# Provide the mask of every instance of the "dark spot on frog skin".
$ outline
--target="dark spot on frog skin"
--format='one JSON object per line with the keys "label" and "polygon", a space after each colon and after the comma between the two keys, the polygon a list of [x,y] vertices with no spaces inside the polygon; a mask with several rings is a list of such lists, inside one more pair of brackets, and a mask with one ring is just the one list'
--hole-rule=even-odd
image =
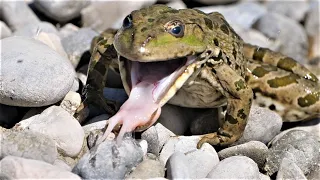
{"label": "dark spot on frog skin", "polygon": [[218,46],[219,46],[219,42],[218,39],[214,38],[214,40],[213,40],[215,45]]}
{"label": "dark spot on frog skin", "polygon": [[257,48],[254,50],[253,59],[259,61],[263,61],[263,57],[264,57],[266,53],[267,51],[268,53],[269,49],[260,47],[258,48]]}
{"label": "dark spot on frog skin", "polygon": [[291,74],[280,78],[276,78],[271,80],[268,80],[267,83],[268,83],[270,87],[275,88],[286,86],[294,83],[298,83],[297,80],[297,79],[301,78],[297,75],[295,74]]}
{"label": "dark spot on frog skin", "polygon": [[233,44],[233,52],[232,52],[234,59],[237,59],[237,52],[235,46]]}
{"label": "dark spot on frog skin", "polygon": [[242,119],[246,119],[247,115],[244,113],[244,109],[242,109],[238,110],[237,118],[238,117],[240,117]]}
{"label": "dark spot on frog skin", "polygon": [[237,124],[238,122],[238,120],[232,116],[228,114],[226,114],[225,119],[227,121],[231,124]]}
{"label": "dark spot on frog skin", "polygon": [[213,26],[212,21],[208,18],[204,18],[205,23],[207,27],[211,30],[213,30]]}
{"label": "dark spot on frog skin", "polygon": [[245,83],[241,78],[240,80],[235,82],[234,84],[236,88],[237,92],[238,91],[242,89],[245,89],[246,87]]}
{"label": "dark spot on frog skin", "polygon": [[179,10],[173,9],[170,9],[162,11],[162,13],[179,13]]}
{"label": "dark spot on frog skin", "polygon": [[297,62],[291,58],[287,57],[280,59],[277,64],[277,67],[281,68],[288,71],[292,72],[294,67],[297,65]]}
{"label": "dark spot on frog skin", "polygon": [[252,72],[253,75],[260,78],[261,77],[262,77],[270,72],[268,71],[262,67],[260,66],[261,67],[256,67]]}
{"label": "dark spot on frog skin", "polygon": [[268,93],[264,92],[259,88],[256,88],[252,89],[252,90],[254,94],[254,99],[258,98],[256,97],[256,93],[259,93],[263,95],[264,96],[269,97],[273,99],[277,99],[277,98],[276,94],[272,93]]}
{"label": "dark spot on frog skin", "polygon": [[274,104],[271,104],[269,107],[270,110],[276,110],[276,108]]}
{"label": "dark spot on frog skin", "polygon": [[[220,135],[230,138],[232,137],[232,135],[220,129],[217,131],[218,136],[219,135]],[[222,142],[223,142],[223,141],[221,138]]]}
{"label": "dark spot on frog skin", "polygon": [[22,63],[23,61],[24,60],[21,59],[17,60],[17,63]]}
{"label": "dark spot on frog skin", "polygon": [[318,92],[312,93],[307,95],[304,97],[302,97],[298,98],[298,102],[299,106],[304,107],[310,106],[314,104],[318,101],[320,100],[320,91]]}
{"label": "dark spot on frog skin", "polygon": [[141,27],[141,32],[143,32],[147,30],[147,27],[143,27],[142,29]]}
{"label": "dark spot on frog skin", "polygon": [[152,22],[156,19],[151,18],[150,19],[149,17],[148,22]]}
{"label": "dark spot on frog skin", "polygon": [[221,30],[227,35],[229,35],[229,29],[227,25],[226,24],[222,24],[220,27]]}

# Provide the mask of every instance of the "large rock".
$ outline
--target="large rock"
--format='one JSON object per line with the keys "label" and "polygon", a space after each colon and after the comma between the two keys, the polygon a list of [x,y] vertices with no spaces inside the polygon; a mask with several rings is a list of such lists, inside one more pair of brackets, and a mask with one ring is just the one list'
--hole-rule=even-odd
{"label": "large rock", "polygon": [[34,0],[34,4],[36,8],[47,16],[59,22],[65,22],[70,20],[80,15],[81,10],[91,3],[89,2],[91,1],[71,1],[51,0],[50,1],[44,0]]}
{"label": "large rock", "polygon": [[57,102],[64,98],[72,86],[75,78],[75,72],[69,61],[46,45],[34,39],[23,37],[10,37],[1,40],[2,48],[2,55],[1,59],[2,71],[2,82],[3,86],[0,92],[0,103],[13,106],[36,107],[49,105]]}

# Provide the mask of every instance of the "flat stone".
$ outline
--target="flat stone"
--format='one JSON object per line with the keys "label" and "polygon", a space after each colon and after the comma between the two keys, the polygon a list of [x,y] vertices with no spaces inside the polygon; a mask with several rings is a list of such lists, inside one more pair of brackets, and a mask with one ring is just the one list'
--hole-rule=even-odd
{"label": "flat stone", "polygon": [[70,20],[76,17],[80,16],[80,14],[81,10],[90,4],[90,1],[69,1],[53,0],[49,1],[43,0],[34,0],[34,4],[36,8],[47,16],[59,22],[65,22]]}
{"label": "flat stone", "polygon": [[293,130],[288,132],[276,141],[272,142],[272,145],[267,156],[265,165],[264,169],[268,175],[271,175],[278,171],[280,165],[283,158],[288,158],[298,166],[303,172],[303,174],[309,173],[314,165],[318,162],[320,156],[319,152],[320,144],[317,140],[318,139],[307,132],[298,130]]}
{"label": "flat stone", "polygon": [[264,34],[269,38],[271,38],[280,43],[279,49],[275,50],[293,58],[299,62],[299,63],[306,64],[306,61],[308,53],[308,41],[306,32],[302,26],[297,22],[285,16],[275,13],[264,14],[254,25],[254,28],[260,31]]}
{"label": "flat stone", "polygon": [[272,111],[268,109],[255,106],[252,106],[251,109],[249,116],[248,122],[241,138],[236,142],[232,145],[244,144],[243,143],[251,141],[259,141],[266,144],[267,143],[274,137],[278,134],[279,134],[282,126],[282,119],[277,113]]}
{"label": "flat stone", "polygon": [[207,178],[216,179],[258,179],[260,176],[259,170],[257,164],[251,159],[247,157],[243,156],[233,156],[223,160],[215,166],[212,170],[208,175]]}
{"label": "flat stone", "polygon": [[222,160],[229,157],[239,155],[248,157],[255,161],[258,165],[259,168],[263,168],[266,158],[268,151],[268,147],[264,144],[258,141],[251,141],[246,143],[235,146],[234,146],[227,148],[224,149],[218,152],[219,158]]}
{"label": "flat stone", "polygon": [[2,48],[2,77],[3,87],[0,93],[0,103],[13,106],[36,107],[49,105],[60,101],[69,91],[74,81],[75,72],[68,59],[66,59],[46,45],[34,39],[23,37],[9,37],[1,40]]}
{"label": "flat stone", "polygon": [[47,136],[36,132],[23,132],[9,131],[1,133],[1,150],[0,159],[1,159],[7,156],[16,156],[31,159],[40,160],[52,164],[56,159],[58,154],[55,142]]}
{"label": "flat stone", "polygon": [[7,156],[0,161],[1,172],[6,175],[7,175],[12,178],[17,179],[76,179],[80,180],[82,179],[78,176],[68,171],[67,171],[55,166],[42,161],[35,160],[12,156]]}
{"label": "flat stone", "polygon": [[24,27],[29,24],[32,24],[40,22],[38,18],[30,8],[25,1],[1,1],[0,8],[1,13],[2,11],[2,18],[10,28],[14,31]]}
{"label": "flat stone", "polygon": [[11,36],[12,32],[6,24],[2,21],[0,21],[0,39],[1,39]]}
{"label": "flat stone", "polygon": [[29,119],[19,122],[20,127],[24,127],[25,130],[31,131],[38,132],[45,135],[50,137],[55,140],[57,146],[62,153],[70,157],[76,157],[80,152],[82,148],[84,140],[84,132],[81,126],[77,120],[65,110],[58,106],[51,106],[45,110],[39,115],[34,118]]}
{"label": "flat stone", "polygon": [[117,145],[115,141],[105,141],[98,145],[94,147],[80,159],[77,165],[73,168],[72,172],[77,174],[83,178],[86,179],[122,179],[125,177],[126,173],[128,173],[142,161],[143,153],[141,149],[134,139],[130,138],[124,138],[120,145]]}

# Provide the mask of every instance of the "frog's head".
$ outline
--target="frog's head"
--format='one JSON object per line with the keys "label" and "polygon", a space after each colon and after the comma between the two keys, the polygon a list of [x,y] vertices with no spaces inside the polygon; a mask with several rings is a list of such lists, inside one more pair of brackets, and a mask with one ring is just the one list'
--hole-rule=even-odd
{"label": "frog's head", "polygon": [[202,52],[206,49],[207,45],[205,37],[206,29],[202,27],[201,20],[205,18],[205,14],[202,14],[195,10],[179,10],[173,9],[164,5],[155,5],[140,10],[134,11],[124,19],[122,27],[116,35],[114,44],[117,51],[120,55],[130,60],[143,62],[162,61],[184,57]]}

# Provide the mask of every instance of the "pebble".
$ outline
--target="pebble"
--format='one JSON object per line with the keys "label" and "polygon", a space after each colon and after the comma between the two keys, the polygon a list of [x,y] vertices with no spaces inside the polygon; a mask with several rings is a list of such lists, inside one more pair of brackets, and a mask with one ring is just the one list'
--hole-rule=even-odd
{"label": "pebble", "polygon": [[28,131],[24,132],[6,131],[1,134],[1,150],[0,159],[1,159],[7,156],[16,156],[30,159],[39,160],[52,164],[56,159],[58,155],[56,145],[54,140],[37,132],[30,132]]}
{"label": "pebble", "polygon": [[268,147],[263,143],[258,141],[250,141],[250,142],[227,148],[224,149],[218,152],[219,158],[222,160],[232,156],[240,155],[248,157],[255,161],[260,169],[262,169],[264,165],[268,151]]}
{"label": "pebble", "polygon": [[68,171],[67,171],[55,166],[42,161],[35,160],[12,156],[7,156],[0,161],[1,171],[1,173],[10,177],[10,178],[17,179],[77,179],[81,180],[82,179],[78,176]]}
{"label": "pebble", "polygon": [[91,42],[94,37],[98,35],[99,34],[90,28],[82,28],[80,29],[74,33],[66,37],[61,40],[63,46],[65,50],[68,55],[69,59],[74,67],[77,67],[78,63],[79,63],[80,59],[85,52],[90,50]]}
{"label": "pebble", "polygon": [[126,179],[148,179],[160,177],[164,177],[165,175],[165,170],[164,166],[159,160],[146,157],[140,164],[139,163],[135,169],[127,176],[126,175]]}
{"label": "pebble", "polygon": [[40,133],[50,137],[50,138],[54,139],[60,152],[67,156],[72,157],[76,157],[80,152],[82,148],[84,140],[84,132],[81,126],[77,120],[72,117],[67,111],[58,106],[51,106],[45,110],[39,115],[20,122],[19,124],[23,129],[31,131]]}
{"label": "pebble", "polygon": [[81,13],[82,20],[83,24],[83,27],[90,27],[100,32],[101,32],[109,28],[120,28],[122,24],[123,19],[134,10],[154,4],[157,0],[142,0],[138,1],[92,1],[90,5],[82,10]]}
{"label": "pebble", "polygon": [[53,164],[54,166],[58,167],[67,171],[71,171],[72,169],[68,164],[67,165],[65,161],[64,163],[64,161],[60,159],[56,159]]}
{"label": "pebble", "polygon": [[74,81],[75,72],[70,62],[46,45],[36,40],[25,37],[9,37],[1,40],[2,48],[2,75],[3,87],[0,93],[0,103],[13,106],[36,107],[49,105],[57,102],[63,99],[70,89]]}
{"label": "pebble", "polygon": [[155,124],[157,125],[152,126],[145,131],[141,134],[141,139],[143,139],[147,141],[148,143],[148,152],[158,156],[163,146],[168,140],[171,137],[176,135],[173,133],[165,127],[160,123]]}
{"label": "pebble", "polygon": [[17,107],[4,105],[5,104],[0,104],[0,125],[3,127],[10,127],[22,119],[19,118],[19,112]]}
{"label": "pebble", "polygon": [[284,1],[266,1],[266,4],[265,4],[269,12],[276,13],[286,16],[298,22],[300,22],[304,20],[306,14],[309,9],[309,4],[308,0],[300,0],[298,1],[288,1],[290,2]]}
{"label": "pebble", "polygon": [[255,29],[259,30],[269,38],[273,39],[279,42],[280,44],[278,51],[288,56],[293,58],[299,62],[303,64],[307,63],[306,58],[308,54],[308,41],[306,33],[303,27],[297,22],[285,16],[279,14],[273,13],[267,13],[262,16],[254,25]]}
{"label": "pebble", "polygon": [[184,153],[177,151],[171,155],[166,163],[165,169],[166,168],[167,177],[165,178],[172,179],[189,179],[190,177],[190,169],[188,159],[185,155]]}
{"label": "pebble", "polygon": [[288,158],[283,158],[280,165],[279,170],[276,177],[277,180],[288,179],[292,179],[307,180],[307,179],[304,175],[304,174],[300,168],[294,162]]}
{"label": "pebble", "polygon": [[274,137],[278,134],[279,134],[282,126],[282,118],[276,113],[268,109],[259,107],[257,106],[252,106],[251,109],[249,116],[248,122],[246,126],[243,134],[241,138],[236,142],[232,145],[236,145],[251,141],[259,141],[266,144],[267,143]]}
{"label": "pebble", "polygon": [[60,104],[60,107],[66,111],[71,115],[73,116],[75,113],[76,109],[80,106],[81,102],[81,97],[79,93],[73,91],[69,91],[66,95],[65,97]]}
{"label": "pebble", "polygon": [[57,52],[62,56],[66,58],[68,58],[68,57],[61,43],[60,37],[57,35],[53,33],[49,33],[41,32],[39,34],[34,37],[34,39],[38,40],[45,44]]}
{"label": "pebble", "polygon": [[79,29],[80,28],[71,23],[67,23],[67,24],[60,28],[59,31],[59,35],[61,39],[62,37],[62,39],[78,31]]}
{"label": "pebble", "polygon": [[0,21],[0,39],[1,39],[11,36],[12,32],[6,24],[2,21]]}
{"label": "pebble", "polygon": [[215,166],[212,170],[208,175],[207,178],[216,179],[259,179],[260,175],[258,167],[256,163],[251,159],[247,157],[243,156],[233,156],[223,160]]}
{"label": "pebble", "polygon": [[40,22],[38,23],[28,24],[19,29],[12,34],[15,36],[21,36],[30,37],[34,37],[38,36],[41,32],[44,33],[51,33],[57,35],[58,35],[58,31],[55,26],[50,23],[46,22]]}
{"label": "pebble", "polygon": [[79,175],[82,179],[123,179],[128,172],[129,172],[141,162],[143,157],[143,153],[139,145],[131,138],[125,138],[121,143],[121,145],[117,145],[115,141],[105,141],[98,145],[94,147],[80,159],[77,165],[73,168],[72,172]]}
{"label": "pebble", "polygon": [[77,17],[81,15],[80,14],[81,10],[90,4],[90,1],[69,1],[53,0],[49,1],[45,0],[34,0],[34,4],[36,8],[47,16],[59,22],[65,22]]}
{"label": "pebble", "polygon": [[318,139],[307,132],[298,130],[293,130],[288,132],[276,141],[273,142],[266,159],[266,163],[264,169],[268,175],[271,175],[278,171],[281,162],[284,157],[288,158],[298,166],[302,170],[305,175],[310,172],[312,166],[317,163],[320,157],[319,151],[320,143],[316,140]]}
{"label": "pebble", "polygon": [[31,24],[39,23],[40,21],[36,15],[34,13],[29,7],[25,1],[1,1],[0,8],[1,13],[2,17],[1,19],[4,20],[11,30],[15,31],[28,25]]}

